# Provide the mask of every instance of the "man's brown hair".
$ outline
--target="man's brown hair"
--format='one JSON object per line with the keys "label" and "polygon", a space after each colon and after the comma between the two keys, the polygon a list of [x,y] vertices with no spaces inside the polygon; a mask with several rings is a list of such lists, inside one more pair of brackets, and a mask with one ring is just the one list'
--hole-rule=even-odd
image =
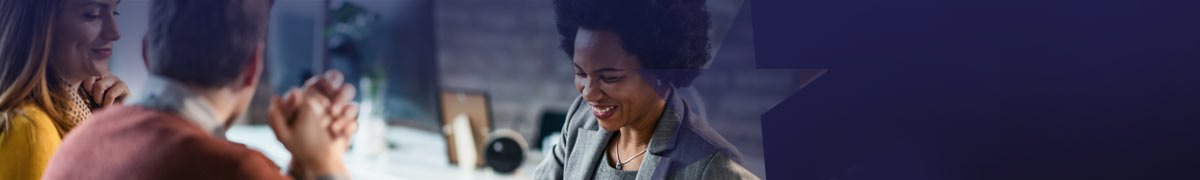
{"label": "man's brown hair", "polygon": [[233,83],[248,65],[258,45],[266,40],[269,21],[269,12],[274,0],[154,0],[150,12],[150,23],[146,41],[148,64],[150,73],[206,88],[220,87]]}

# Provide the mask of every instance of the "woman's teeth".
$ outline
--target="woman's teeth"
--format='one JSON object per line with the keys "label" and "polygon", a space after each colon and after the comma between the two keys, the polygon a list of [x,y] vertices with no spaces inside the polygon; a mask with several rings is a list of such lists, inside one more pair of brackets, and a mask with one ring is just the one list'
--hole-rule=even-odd
{"label": "woman's teeth", "polygon": [[595,107],[593,107],[593,110],[602,114],[607,112],[613,109],[613,106],[608,106],[606,107],[601,108]]}

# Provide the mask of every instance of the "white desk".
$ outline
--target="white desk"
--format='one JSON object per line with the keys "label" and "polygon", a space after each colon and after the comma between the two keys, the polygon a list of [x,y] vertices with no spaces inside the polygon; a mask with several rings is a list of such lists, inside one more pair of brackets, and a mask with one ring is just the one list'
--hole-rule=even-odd
{"label": "white desk", "polygon": [[[527,154],[526,159],[516,172],[509,174],[500,174],[493,171],[489,168],[478,168],[472,171],[463,171],[458,166],[449,164],[447,160],[445,142],[440,134],[397,126],[390,126],[387,133],[388,140],[397,146],[378,157],[362,157],[351,154],[347,155],[346,163],[354,179],[386,179],[409,180],[433,180],[450,179],[473,180],[524,180],[531,179],[533,170],[540,161],[544,158],[540,152],[532,151]],[[275,138],[272,131],[266,126],[235,126],[228,131],[226,135],[232,141],[244,144],[260,151],[281,167],[286,167],[290,159],[290,154]]]}

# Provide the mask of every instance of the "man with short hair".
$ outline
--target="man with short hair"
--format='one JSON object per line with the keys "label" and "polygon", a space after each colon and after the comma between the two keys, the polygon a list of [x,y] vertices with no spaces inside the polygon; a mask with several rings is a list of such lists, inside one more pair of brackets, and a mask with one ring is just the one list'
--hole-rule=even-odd
{"label": "man with short hair", "polygon": [[66,137],[44,173],[43,179],[338,179],[347,178],[347,170],[342,161],[351,135],[356,127],[357,106],[350,102],[354,95],[354,87],[342,83],[341,73],[333,71],[309,80],[302,88],[293,88],[282,98],[272,98],[268,120],[277,137],[292,154],[291,177],[285,174],[261,153],[225,139],[224,132],[234,119],[245,113],[255,92],[262,69],[269,11],[272,2],[268,0],[157,0],[152,2],[150,27],[145,40],[144,54],[151,76],[142,93],[131,101],[129,106],[116,106],[103,110],[75,129]]}

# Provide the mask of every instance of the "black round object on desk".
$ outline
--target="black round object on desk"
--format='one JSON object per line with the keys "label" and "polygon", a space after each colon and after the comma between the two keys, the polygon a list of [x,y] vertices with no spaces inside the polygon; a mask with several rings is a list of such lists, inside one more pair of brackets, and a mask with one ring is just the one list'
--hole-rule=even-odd
{"label": "black round object on desk", "polygon": [[522,165],[526,152],[524,140],[519,134],[510,130],[506,131],[500,130],[492,134],[488,144],[484,148],[484,153],[487,165],[497,172],[507,174],[514,172]]}

